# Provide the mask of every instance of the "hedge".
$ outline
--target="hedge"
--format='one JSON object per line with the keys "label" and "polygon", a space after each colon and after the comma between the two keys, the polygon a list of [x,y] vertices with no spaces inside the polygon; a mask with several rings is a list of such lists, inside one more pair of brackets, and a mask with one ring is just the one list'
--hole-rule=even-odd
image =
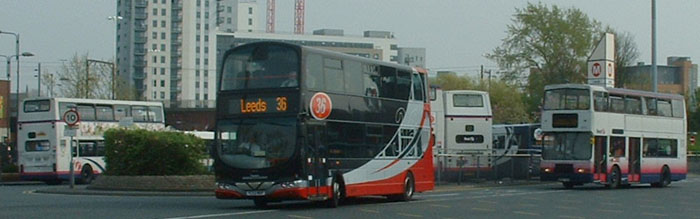
{"label": "hedge", "polygon": [[106,151],[105,158],[107,175],[126,176],[148,175],[155,176],[184,175],[194,175],[206,173],[206,169],[200,161],[206,157],[206,147],[204,141],[190,134],[168,131],[156,131],[125,129],[121,128],[119,129],[110,129],[104,133]]}

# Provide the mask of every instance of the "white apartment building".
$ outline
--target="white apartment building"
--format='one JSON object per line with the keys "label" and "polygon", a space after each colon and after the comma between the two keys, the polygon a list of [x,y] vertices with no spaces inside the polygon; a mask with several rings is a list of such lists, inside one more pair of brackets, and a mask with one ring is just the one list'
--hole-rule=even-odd
{"label": "white apartment building", "polygon": [[163,101],[167,107],[186,108],[211,108],[215,106],[217,61],[222,57],[216,56],[237,45],[260,40],[273,40],[290,42],[348,53],[375,59],[399,63],[398,41],[390,31],[365,31],[362,36],[345,36],[342,30],[325,29],[314,31],[314,35],[308,34],[303,35],[293,34],[264,33],[258,14],[265,11],[259,9],[260,5],[253,0],[117,0],[117,12],[121,19],[117,21],[117,74],[127,83],[135,87],[141,100]]}
{"label": "white apartment building", "polygon": [[232,31],[257,29],[257,3],[252,1],[209,0],[117,0],[117,13],[121,18],[117,24],[117,46],[116,53],[118,70],[117,74],[126,82],[135,87],[141,99],[162,101],[172,107],[195,107],[199,104],[209,104],[215,99],[216,85],[216,33],[218,29]]}

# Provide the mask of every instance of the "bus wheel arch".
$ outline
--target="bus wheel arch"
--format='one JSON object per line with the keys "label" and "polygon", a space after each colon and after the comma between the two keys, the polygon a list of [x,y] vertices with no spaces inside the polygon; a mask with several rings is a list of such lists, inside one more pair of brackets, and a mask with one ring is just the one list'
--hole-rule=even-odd
{"label": "bus wheel arch", "polygon": [[615,188],[619,188],[621,184],[621,172],[619,167],[616,163],[611,169],[611,171],[609,181],[610,188],[615,189]]}
{"label": "bus wheel arch", "polygon": [[667,166],[669,165],[664,165],[661,172],[660,187],[667,187],[671,182],[671,172],[669,167]]}
{"label": "bus wheel arch", "polygon": [[415,177],[414,177],[412,172],[411,171],[407,171],[403,181],[403,192],[400,194],[388,196],[389,200],[400,201],[410,201],[415,192]]}
{"label": "bus wheel arch", "polygon": [[335,208],[339,206],[341,202],[345,197],[346,196],[345,185],[344,181],[342,177],[342,174],[338,173],[334,173],[332,178],[330,192],[332,193],[330,198],[327,202],[327,206],[331,208]]}
{"label": "bus wheel arch", "polygon": [[95,177],[91,165],[87,164],[85,164],[82,168],[81,172],[80,173],[81,175],[80,184],[90,184],[94,178]]}

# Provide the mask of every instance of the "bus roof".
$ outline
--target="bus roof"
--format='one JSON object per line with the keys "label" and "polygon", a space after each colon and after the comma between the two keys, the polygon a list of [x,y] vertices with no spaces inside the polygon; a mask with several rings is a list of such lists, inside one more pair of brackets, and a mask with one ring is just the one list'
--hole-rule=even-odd
{"label": "bus roof", "polygon": [[95,99],[68,98],[56,97],[52,98],[42,97],[35,97],[33,98],[28,98],[23,100],[23,102],[29,101],[46,100],[54,100],[58,102],[84,103],[89,104],[117,104],[134,105],[139,104],[137,105],[158,106],[163,106],[163,103],[158,101],[137,101],[117,100]]}
{"label": "bus roof", "polygon": [[608,93],[626,95],[635,95],[640,96],[660,98],[667,99],[685,99],[682,95],[667,93],[657,93],[648,91],[618,88],[602,87],[602,86],[583,84],[556,84],[554,85],[546,85],[544,90],[559,89],[566,88],[589,89],[589,88],[593,90],[600,91],[607,91]]}
{"label": "bus roof", "polygon": [[[276,44],[280,44],[295,47],[307,51],[328,56],[341,58],[347,60],[353,60],[364,63],[369,63],[379,65],[392,67],[397,69],[401,69],[409,71],[415,71],[419,73],[427,74],[427,70],[420,68],[414,68],[407,66],[394,63],[377,60],[354,55],[323,49],[307,46],[286,42],[281,41],[269,40],[262,40],[241,45],[241,46],[259,44],[268,44],[272,43]],[[227,53],[223,56],[226,57]]]}

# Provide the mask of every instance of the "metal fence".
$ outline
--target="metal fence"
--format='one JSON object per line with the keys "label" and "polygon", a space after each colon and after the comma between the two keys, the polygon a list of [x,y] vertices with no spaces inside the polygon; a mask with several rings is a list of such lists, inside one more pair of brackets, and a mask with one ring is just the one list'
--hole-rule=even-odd
{"label": "metal fence", "polygon": [[461,184],[463,182],[476,183],[492,180],[499,182],[506,180],[530,180],[539,178],[539,168],[541,157],[539,150],[525,149],[519,150],[511,150],[507,152],[503,150],[477,151],[452,151],[449,153],[436,153],[434,160],[436,184],[453,183]]}

